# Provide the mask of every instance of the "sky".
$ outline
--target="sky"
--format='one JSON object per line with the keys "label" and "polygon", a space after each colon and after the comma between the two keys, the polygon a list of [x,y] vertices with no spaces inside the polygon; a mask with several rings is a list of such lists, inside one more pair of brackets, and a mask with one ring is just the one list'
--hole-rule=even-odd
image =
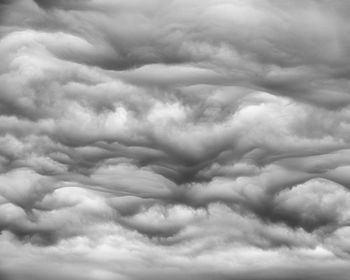
{"label": "sky", "polygon": [[347,280],[350,269],[350,1],[234,0],[0,0],[0,280],[11,280],[275,280]]}

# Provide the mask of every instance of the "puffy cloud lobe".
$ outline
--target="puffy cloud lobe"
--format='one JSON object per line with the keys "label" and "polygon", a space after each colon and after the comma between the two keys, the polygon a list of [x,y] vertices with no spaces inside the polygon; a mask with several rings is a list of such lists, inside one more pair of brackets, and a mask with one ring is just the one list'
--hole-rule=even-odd
{"label": "puffy cloud lobe", "polygon": [[347,279],[349,262],[349,167],[348,24],[347,4],[343,1],[306,1],[296,4],[289,1],[247,1],[207,0],[147,1],[101,0],[81,1],[0,1],[0,200],[0,277],[7,279],[56,279],[98,279]]}
{"label": "puffy cloud lobe", "polygon": [[294,186],[292,189],[281,192],[275,197],[277,211],[282,215],[289,214],[296,219],[300,221],[296,223],[304,223],[306,227],[312,228],[322,225],[337,226],[337,224],[343,225],[348,223],[349,219],[349,193],[343,187],[328,181],[321,180],[311,180],[301,185]]}

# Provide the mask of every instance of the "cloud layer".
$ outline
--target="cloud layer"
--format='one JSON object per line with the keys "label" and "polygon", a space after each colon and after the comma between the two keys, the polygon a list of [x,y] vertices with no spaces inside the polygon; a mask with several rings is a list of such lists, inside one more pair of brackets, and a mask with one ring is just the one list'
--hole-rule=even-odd
{"label": "cloud layer", "polygon": [[349,4],[345,1],[304,1],[174,0],[90,0],[86,1],[14,0],[0,2],[0,275],[5,280],[58,279],[126,279],[348,279],[350,246],[350,97],[348,92],[350,68],[349,53]]}

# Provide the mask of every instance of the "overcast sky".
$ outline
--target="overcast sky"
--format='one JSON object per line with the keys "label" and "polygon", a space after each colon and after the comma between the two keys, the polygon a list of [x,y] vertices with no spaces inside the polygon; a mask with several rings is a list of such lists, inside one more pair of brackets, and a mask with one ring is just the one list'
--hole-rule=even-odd
{"label": "overcast sky", "polygon": [[6,280],[262,280],[348,280],[350,270],[350,1],[231,0],[0,0],[0,278]]}

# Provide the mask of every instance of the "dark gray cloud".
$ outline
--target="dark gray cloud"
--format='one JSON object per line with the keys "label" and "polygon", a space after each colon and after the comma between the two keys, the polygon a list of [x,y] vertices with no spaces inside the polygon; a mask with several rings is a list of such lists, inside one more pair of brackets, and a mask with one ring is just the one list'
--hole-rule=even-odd
{"label": "dark gray cloud", "polygon": [[34,279],[347,279],[350,253],[349,236],[350,213],[349,172],[350,141],[349,80],[349,4],[343,1],[289,1],[175,0],[94,0],[88,1],[16,0],[0,2],[0,278],[11,280]]}

